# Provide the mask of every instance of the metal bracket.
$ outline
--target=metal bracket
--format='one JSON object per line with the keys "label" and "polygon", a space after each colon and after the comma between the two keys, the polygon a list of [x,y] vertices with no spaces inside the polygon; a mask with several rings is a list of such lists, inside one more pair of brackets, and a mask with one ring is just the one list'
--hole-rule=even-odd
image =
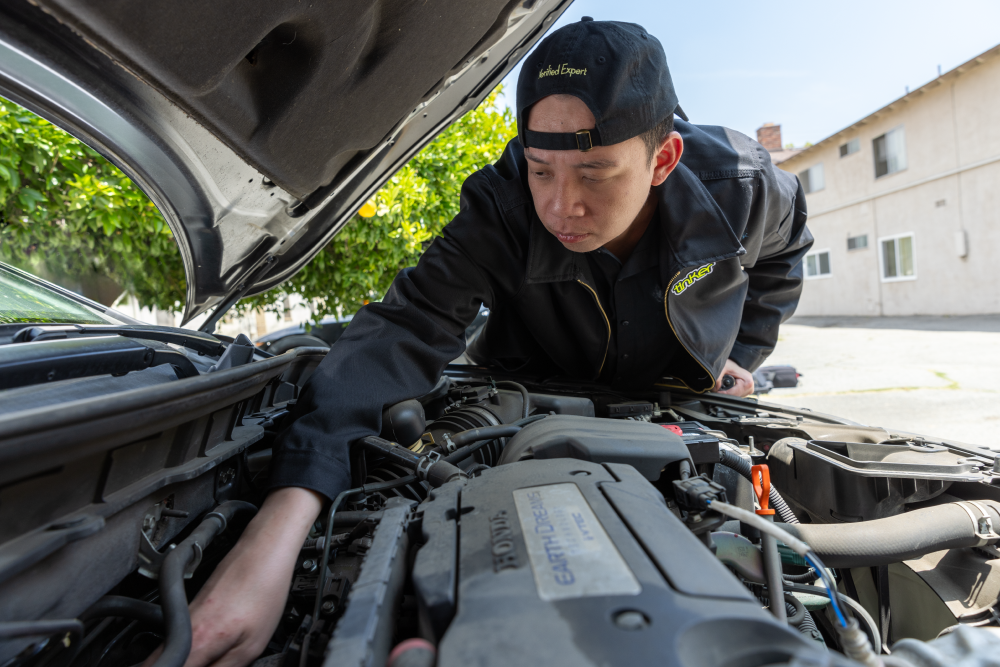
{"label": "metal bracket", "polygon": [[162,563],[168,552],[177,546],[172,543],[164,553],[158,552],[149,539],[148,535],[144,532],[140,530],[140,538],[138,558],[139,560],[139,573],[153,580],[157,580]]}
{"label": "metal bracket", "polygon": [[444,448],[449,454],[454,452],[458,447],[454,443],[450,437],[450,434],[445,433],[444,438]]}

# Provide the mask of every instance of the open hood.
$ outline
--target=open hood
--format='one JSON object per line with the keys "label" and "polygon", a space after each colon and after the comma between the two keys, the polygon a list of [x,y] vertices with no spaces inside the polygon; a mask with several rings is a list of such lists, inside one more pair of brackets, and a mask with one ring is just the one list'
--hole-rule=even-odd
{"label": "open hood", "polygon": [[571,0],[278,0],[248,3],[240,0],[141,2],[126,0],[11,0],[0,5],[0,93],[55,123],[94,147],[125,171],[162,211],[180,246],[188,283],[185,322],[214,306],[224,310],[242,296],[266,291],[292,276],[315,255],[386,180],[442,129],[478,104],[567,8]]}

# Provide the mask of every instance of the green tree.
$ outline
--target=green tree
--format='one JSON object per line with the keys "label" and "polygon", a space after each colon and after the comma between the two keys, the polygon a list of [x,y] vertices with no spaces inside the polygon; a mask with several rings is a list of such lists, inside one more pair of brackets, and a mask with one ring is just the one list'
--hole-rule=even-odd
{"label": "green tree", "polygon": [[[104,275],[135,296],[141,304],[177,311],[184,301],[185,285],[179,254],[170,231],[155,208],[124,174],[90,148],[45,121],[12,103],[0,102],[0,260],[70,279]],[[372,199],[376,215],[365,219],[356,215],[318,255],[293,278],[267,293],[241,301],[240,310],[259,308],[281,310],[286,296],[297,294],[313,305],[315,319],[334,312],[351,313],[368,301],[380,299],[399,270],[415,264],[424,248],[458,212],[461,184],[470,173],[498,159],[509,139],[517,132],[511,110],[497,106],[498,87],[474,110],[452,125],[394,175]]]}
{"label": "green tree", "polygon": [[472,172],[499,159],[507,142],[516,134],[516,124],[510,109],[497,107],[497,97],[502,92],[499,86],[475,109],[453,124],[413,158],[383,186],[372,200],[377,213],[371,218],[355,217],[300,273],[270,292],[245,300],[245,307],[262,307],[280,311],[286,294],[297,294],[314,304],[316,317],[334,313],[339,306],[344,314],[355,312],[363,303],[382,297],[399,270],[414,265],[425,247],[458,212],[461,185]]}
{"label": "green tree", "polygon": [[179,253],[168,226],[148,198],[118,169],[92,149],[36,115],[12,103],[0,99],[0,260],[71,282],[105,277],[136,295],[144,304],[172,310],[184,297],[185,284]]}

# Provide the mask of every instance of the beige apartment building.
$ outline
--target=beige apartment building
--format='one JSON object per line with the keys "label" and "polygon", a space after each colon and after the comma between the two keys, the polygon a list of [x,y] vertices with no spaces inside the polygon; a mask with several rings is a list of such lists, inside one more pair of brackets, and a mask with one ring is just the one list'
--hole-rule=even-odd
{"label": "beige apartment building", "polygon": [[798,175],[805,189],[811,229],[817,241],[805,261],[806,284],[796,315],[954,315],[1000,313],[1000,49],[999,45],[816,144],[801,150],[782,150],[779,126],[767,124],[757,134],[780,168]]}

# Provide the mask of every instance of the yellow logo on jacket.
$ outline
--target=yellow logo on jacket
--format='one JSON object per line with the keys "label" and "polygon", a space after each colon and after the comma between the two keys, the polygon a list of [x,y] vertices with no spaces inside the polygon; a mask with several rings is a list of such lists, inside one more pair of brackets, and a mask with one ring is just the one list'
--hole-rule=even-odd
{"label": "yellow logo on jacket", "polygon": [[554,67],[550,64],[547,68],[540,71],[539,78],[549,77],[547,76],[567,75],[571,77],[575,75],[582,76],[587,76],[587,68],[580,69],[571,67],[566,63]]}
{"label": "yellow logo on jacket", "polygon": [[673,293],[677,295],[681,294],[696,282],[700,280],[711,273],[715,265],[714,262],[702,266],[689,272],[685,278],[675,284],[672,288]]}

